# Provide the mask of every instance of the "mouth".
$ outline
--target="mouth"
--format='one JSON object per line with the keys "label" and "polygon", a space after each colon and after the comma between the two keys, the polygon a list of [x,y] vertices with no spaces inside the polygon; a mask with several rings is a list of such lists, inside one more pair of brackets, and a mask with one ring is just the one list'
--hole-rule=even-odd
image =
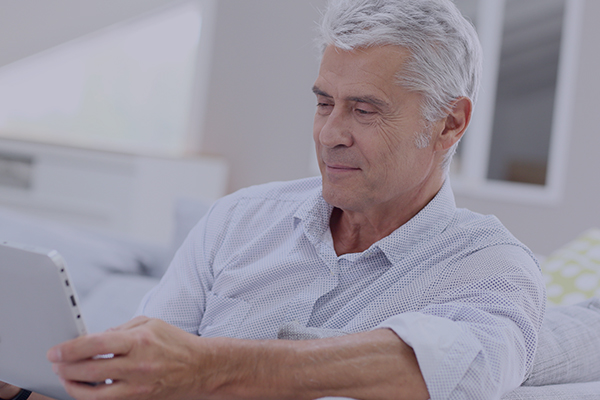
{"label": "mouth", "polygon": [[326,164],[327,168],[337,170],[359,170],[359,168],[347,166],[339,165],[332,165]]}
{"label": "mouth", "polygon": [[360,171],[360,168],[345,165],[339,164],[329,164],[325,163],[326,170],[331,173],[338,173],[351,172]]}

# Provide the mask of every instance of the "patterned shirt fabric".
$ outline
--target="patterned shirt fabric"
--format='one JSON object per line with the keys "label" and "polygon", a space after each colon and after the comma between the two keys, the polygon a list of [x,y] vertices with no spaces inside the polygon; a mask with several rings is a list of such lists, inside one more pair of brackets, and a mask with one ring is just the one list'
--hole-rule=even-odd
{"label": "patterned shirt fabric", "polygon": [[336,255],[328,225],[333,207],[323,200],[320,177],[289,182],[279,182],[243,189],[218,201],[190,233],[158,286],[145,297],[137,313],[158,318],[199,336],[259,339],[276,339],[280,328],[290,324],[354,333],[387,327],[413,348],[432,399],[494,399],[520,385],[532,363],[545,306],[545,293],[540,270],[533,254],[507,231],[495,217],[481,215],[456,207],[448,179],[433,200],[408,222],[361,253]]}

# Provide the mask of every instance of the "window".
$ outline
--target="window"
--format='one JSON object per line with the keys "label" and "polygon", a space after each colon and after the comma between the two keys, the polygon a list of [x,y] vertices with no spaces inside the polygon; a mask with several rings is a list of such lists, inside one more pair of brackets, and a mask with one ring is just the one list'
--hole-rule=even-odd
{"label": "window", "polygon": [[530,201],[538,203],[555,202],[561,194],[567,144],[571,93],[575,71],[578,20],[582,7],[581,0],[457,0],[456,5],[475,23],[484,49],[484,72],[479,99],[471,125],[462,143],[452,170],[453,185],[459,193],[473,194],[520,201]]}
{"label": "window", "polygon": [[210,2],[197,0],[162,9],[85,36],[0,68],[0,137],[138,154],[169,156],[178,156],[194,150],[194,142],[200,132],[201,109],[197,107],[203,100],[198,98],[204,91],[198,91],[207,79],[201,73],[207,69],[210,34],[207,30],[210,17]]}

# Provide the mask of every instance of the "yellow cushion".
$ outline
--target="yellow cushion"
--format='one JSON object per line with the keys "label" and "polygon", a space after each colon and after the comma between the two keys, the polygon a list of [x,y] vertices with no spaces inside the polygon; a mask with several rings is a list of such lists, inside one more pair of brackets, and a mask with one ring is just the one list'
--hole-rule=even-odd
{"label": "yellow cushion", "polygon": [[559,305],[571,305],[592,297],[600,297],[600,229],[590,229],[574,240],[551,254],[541,265],[543,275],[546,281],[547,294],[549,303]]}

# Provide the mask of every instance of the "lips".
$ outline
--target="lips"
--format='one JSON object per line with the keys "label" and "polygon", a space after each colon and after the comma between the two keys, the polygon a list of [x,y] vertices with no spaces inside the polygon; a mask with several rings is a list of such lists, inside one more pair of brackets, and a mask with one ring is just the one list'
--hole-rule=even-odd
{"label": "lips", "polygon": [[326,167],[329,169],[336,171],[351,171],[360,170],[360,168],[353,167],[344,165],[334,164],[329,164],[325,163]]}
{"label": "lips", "polygon": [[321,161],[329,172],[333,173],[338,172],[338,173],[358,171],[362,169],[357,165],[360,165],[360,160],[356,159],[348,152],[344,152],[334,151],[337,149],[330,149],[330,151],[326,151],[321,154]]}
{"label": "lips", "polygon": [[325,169],[324,174],[330,179],[340,179],[340,178],[352,176],[362,169],[348,165],[335,163],[330,164],[325,163]]}

